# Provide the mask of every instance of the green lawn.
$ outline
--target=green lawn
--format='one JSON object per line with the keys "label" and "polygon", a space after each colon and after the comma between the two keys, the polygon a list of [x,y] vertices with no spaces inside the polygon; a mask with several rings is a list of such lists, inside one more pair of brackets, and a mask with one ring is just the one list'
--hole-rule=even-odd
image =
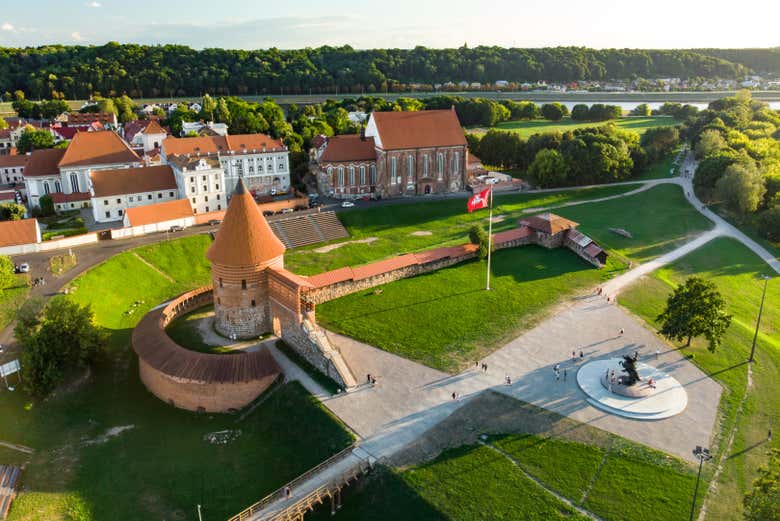
{"label": "green lawn", "polygon": [[631,178],[633,180],[646,180],[671,178],[677,176],[679,169],[679,165],[675,164],[675,160],[679,152],[680,148],[678,146],[678,149],[663,158],[648,165],[643,172]]}
{"label": "green lawn", "polygon": [[[345,266],[367,263],[403,253],[428,249],[441,246],[461,244],[467,241],[468,228],[478,221],[487,224],[487,211],[467,213],[465,199],[458,198],[439,201],[424,201],[413,204],[385,205],[339,213],[339,218],[350,233],[350,238],[345,241],[333,241],[337,243],[374,237],[379,239],[369,244],[348,244],[327,253],[314,252],[321,244],[287,251],[285,255],[285,267],[299,274],[310,275]],[[549,206],[621,194],[637,188],[630,186],[611,186],[540,193],[497,195],[495,201],[494,216],[503,215],[504,221],[494,226],[495,231],[515,227],[523,209]],[[411,235],[415,232],[430,232],[430,235]]]}
{"label": "green lawn", "polygon": [[[194,351],[208,353],[221,353],[225,350],[220,346],[216,346],[206,343],[198,330],[196,322],[213,314],[214,308],[212,304],[203,308],[197,309],[183,315],[177,318],[170,323],[166,329],[168,336],[181,346]],[[233,342],[225,338],[225,344]]]}
{"label": "green lawn", "polygon": [[622,264],[611,260],[605,269],[596,269],[567,249],[548,250],[534,245],[496,251],[492,260],[491,292],[485,291],[486,261],[472,261],[424,275],[398,281],[382,286],[382,294],[375,294],[373,289],[352,294],[317,306],[318,322],[323,326],[394,353],[445,371],[454,371],[465,364],[473,362],[532,325],[545,309],[559,301],[598,284],[623,268]]}
{"label": "green lawn", "polygon": [[26,299],[30,291],[29,280],[29,275],[25,274],[15,275],[15,283],[10,287],[0,290],[0,330],[4,329],[13,319],[17,310]]}
{"label": "green lawn", "polygon": [[635,131],[642,135],[647,129],[663,126],[673,126],[679,123],[675,118],[667,116],[653,116],[651,117],[622,117],[616,120],[600,122],[581,122],[572,120],[568,117],[557,122],[540,119],[515,121],[499,123],[495,128],[499,130],[505,130],[515,132],[525,139],[534,134],[548,132],[564,132],[582,128],[588,128],[613,123],[620,129]]}
{"label": "green lawn", "polygon": [[[717,353],[709,353],[703,340],[697,339],[686,351],[694,355],[693,362],[719,382],[724,388],[720,406],[721,428],[717,450],[720,455],[725,449],[724,439],[737,421],[736,412],[747,383],[745,361],[749,354],[763,283],[757,279],[757,274],[770,273],[770,268],[746,248],[734,240],[723,238],[712,242],[672,264],[643,279],[621,295],[621,303],[653,325],[673,287],[694,273],[717,283],[734,318]],[[770,444],[766,442],[767,431],[780,417],[780,350],[780,284],[776,276],[768,285],[764,315],[757,344],[757,363],[753,365],[753,385],[738,423],[737,436],[725,462],[723,474],[709,506],[711,519],[741,519],[742,496],[749,487],[757,467],[766,461],[766,453]],[[780,447],[776,436],[771,446]]]}
{"label": "green lawn", "polygon": [[[574,206],[555,210],[555,213],[580,223],[579,229],[607,249],[636,261],[645,262],[690,241],[692,237],[712,228],[712,223],[704,217],[692,206],[688,203],[681,188],[676,185],[660,185],[634,195],[601,203]],[[610,231],[609,228],[622,228],[631,233],[632,238],[627,238]]]}
{"label": "green lawn", "polygon": [[[23,481],[24,489],[14,505],[10,520],[101,520],[174,519],[196,519],[195,504],[204,505],[204,519],[225,519],[349,444],[352,438],[338,422],[296,383],[280,386],[267,400],[240,423],[231,415],[189,413],[169,406],[150,394],[139,380],[137,361],[128,344],[132,328],[148,310],[183,291],[208,283],[208,263],[202,255],[209,243],[199,235],[117,255],[80,276],[71,285],[76,289],[69,298],[92,305],[98,323],[110,330],[109,351],[98,362],[89,379],[42,402],[33,401],[20,392],[0,392],[0,439],[32,446],[38,451],[28,462]],[[206,434],[229,429],[241,434],[226,445],[212,445],[203,439]],[[94,442],[112,428],[133,426],[103,442]],[[144,264],[134,252],[150,260],[156,269]],[[306,429],[289,429],[290,425],[307,425]]]}

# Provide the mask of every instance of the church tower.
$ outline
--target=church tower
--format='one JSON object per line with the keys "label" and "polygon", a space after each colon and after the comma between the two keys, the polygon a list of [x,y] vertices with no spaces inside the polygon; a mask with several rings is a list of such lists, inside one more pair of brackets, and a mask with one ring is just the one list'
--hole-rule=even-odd
{"label": "church tower", "polygon": [[283,267],[284,246],[271,229],[245,185],[240,178],[214,242],[206,254],[212,265],[213,294],[215,313],[215,329],[224,336],[244,339],[253,338],[272,331],[267,268],[272,267]]}

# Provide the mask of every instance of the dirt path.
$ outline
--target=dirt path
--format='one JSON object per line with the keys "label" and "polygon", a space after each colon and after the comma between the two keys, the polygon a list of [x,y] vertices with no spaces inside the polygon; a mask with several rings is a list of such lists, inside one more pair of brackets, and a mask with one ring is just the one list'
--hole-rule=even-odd
{"label": "dirt path", "polygon": [[0,441],[0,446],[13,450],[14,450],[28,454],[32,454],[36,451],[34,449],[23,445],[11,443],[3,441]]}
{"label": "dirt path", "polygon": [[135,252],[132,254],[143,263],[152,269],[172,283],[177,283],[174,279],[164,272],[146,260]]}
{"label": "dirt path", "polygon": [[349,244],[369,244],[378,240],[380,240],[376,237],[369,237],[364,239],[347,241],[328,245],[317,248],[311,251],[318,253],[327,253],[336,249],[340,248]]}

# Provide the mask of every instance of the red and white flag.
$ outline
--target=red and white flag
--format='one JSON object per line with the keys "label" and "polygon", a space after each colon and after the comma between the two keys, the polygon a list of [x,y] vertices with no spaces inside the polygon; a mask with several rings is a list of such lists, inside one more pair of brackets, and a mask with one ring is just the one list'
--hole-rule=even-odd
{"label": "red and white flag", "polygon": [[468,199],[467,208],[469,213],[489,206],[489,201],[491,188],[487,188]]}

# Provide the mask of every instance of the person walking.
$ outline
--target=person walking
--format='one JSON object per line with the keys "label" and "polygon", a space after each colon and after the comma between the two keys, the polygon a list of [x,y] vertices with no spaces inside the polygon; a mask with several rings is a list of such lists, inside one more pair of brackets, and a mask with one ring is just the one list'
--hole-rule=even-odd
{"label": "person walking", "polygon": [[660,353],[660,349],[656,349],[655,353],[655,357],[657,361],[659,358]]}
{"label": "person walking", "polygon": [[619,331],[619,336],[623,336],[624,334],[624,330],[622,327]]}
{"label": "person walking", "polygon": [[584,354],[582,350],[579,352],[579,356],[581,360],[582,359],[584,358]]}
{"label": "person walking", "polygon": [[367,376],[366,383],[369,384],[371,383],[372,379],[370,372],[369,374],[365,375]]}
{"label": "person walking", "polygon": [[567,369],[564,369],[563,373],[563,377],[564,383],[567,379]]}
{"label": "person walking", "polygon": [[285,489],[285,495],[287,500],[289,500],[290,499],[292,494],[290,486],[286,486]]}
{"label": "person walking", "polygon": [[485,372],[486,373],[488,369],[488,365],[487,363],[483,363],[482,366],[483,372]]}
{"label": "person walking", "polygon": [[572,360],[576,362],[576,351],[573,350],[572,353]]}
{"label": "person walking", "polygon": [[452,395],[452,400],[456,400],[457,399],[457,395],[456,392],[453,391],[451,397]]}

